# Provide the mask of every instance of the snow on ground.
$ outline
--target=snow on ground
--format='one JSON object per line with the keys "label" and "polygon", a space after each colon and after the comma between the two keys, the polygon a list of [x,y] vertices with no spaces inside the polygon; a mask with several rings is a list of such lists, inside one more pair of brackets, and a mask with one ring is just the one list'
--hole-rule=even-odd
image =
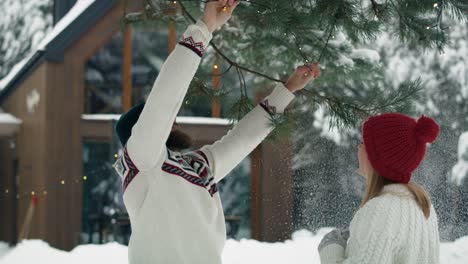
{"label": "snow on ground", "polygon": [[0,240],[0,260],[2,259],[3,255],[5,255],[9,250],[8,244],[4,242],[1,242]]}
{"label": "snow on ground", "polygon": [[440,255],[441,263],[446,264],[444,263],[451,264],[464,264],[468,263],[468,237],[463,237],[451,243],[442,243],[441,246],[441,250]]}
{"label": "snow on ground", "polygon": [[[292,240],[279,243],[266,243],[253,240],[228,240],[223,255],[223,264],[256,264],[260,263],[277,264],[291,263],[292,264],[309,264],[320,263],[318,253],[316,249],[321,239],[330,229],[321,229],[315,234],[305,230],[298,231],[293,234]],[[61,251],[53,248],[43,241],[37,240],[28,240],[23,242],[14,248],[8,249],[5,243],[0,242],[0,264],[27,264],[32,263],[43,264],[61,264],[63,263],[72,264],[95,263],[104,261],[114,264],[127,264],[127,247],[116,243],[110,243],[102,245],[82,245],[77,247],[70,252]],[[464,237],[450,243],[442,243],[441,248],[441,263],[446,264],[464,264],[468,263],[468,237]]]}

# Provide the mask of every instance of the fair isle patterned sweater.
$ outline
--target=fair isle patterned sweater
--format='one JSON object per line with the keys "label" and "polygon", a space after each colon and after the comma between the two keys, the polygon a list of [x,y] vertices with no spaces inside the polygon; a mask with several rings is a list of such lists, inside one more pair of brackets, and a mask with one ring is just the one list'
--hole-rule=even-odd
{"label": "fair isle patterned sweater", "polygon": [[268,97],[241,120],[220,140],[199,150],[183,154],[166,149],[165,143],[170,133],[173,122],[180,108],[190,83],[198,67],[204,51],[212,37],[205,24],[201,20],[187,29],[182,40],[165,62],[153,87],[138,121],[134,126],[126,147],[116,166],[123,178],[124,202],[130,218],[132,230],[129,246],[129,264],[153,264],[157,263],[178,264],[220,264],[226,235],[224,214],[216,184],[261,143],[271,131],[269,120],[270,115],[282,112],[295,96],[282,85],[278,85]]}
{"label": "fair isle patterned sweater", "polygon": [[410,191],[403,184],[392,184],[384,187],[382,193],[365,204],[355,215],[350,225],[350,237],[347,244],[346,249],[338,244],[330,244],[320,251],[321,264],[439,264],[439,249],[440,245],[438,228],[437,215],[432,205],[430,215],[427,220]]}

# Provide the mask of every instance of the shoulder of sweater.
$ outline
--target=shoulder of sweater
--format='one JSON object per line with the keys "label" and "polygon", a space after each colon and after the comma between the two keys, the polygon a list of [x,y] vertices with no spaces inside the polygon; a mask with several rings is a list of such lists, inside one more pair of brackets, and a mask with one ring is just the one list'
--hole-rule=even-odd
{"label": "shoulder of sweater", "polygon": [[385,194],[376,197],[367,202],[365,205],[358,210],[353,220],[356,225],[361,225],[366,226],[370,229],[373,224],[378,226],[386,224],[387,231],[393,227],[398,228],[401,220],[402,202],[401,198],[391,195],[385,195]]}
{"label": "shoulder of sweater", "polygon": [[400,239],[402,230],[401,228],[402,222],[401,210],[399,207],[398,202],[396,197],[388,196],[377,196],[366,203],[366,204],[357,211],[351,222],[350,227],[351,237],[353,237],[355,241],[367,241],[371,239],[379,238],[379,241],[395,241]]}

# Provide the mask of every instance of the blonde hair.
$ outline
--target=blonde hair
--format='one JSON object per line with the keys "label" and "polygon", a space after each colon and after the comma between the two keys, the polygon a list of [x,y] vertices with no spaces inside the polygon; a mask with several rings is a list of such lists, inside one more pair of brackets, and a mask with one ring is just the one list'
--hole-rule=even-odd
{"label": "blonde hair", "polygon": [[[385,185],[391,184],[395,183],[384,178],[380,176],[375,172],[374,172],[367,176],[367,186],[365,194],[361,204],[361,207],[365,205],[367,202],[376,197],[380,194]],[[420,207],[423,212],[426,219],[430,217],[431,202],[430,197],[427,191],[420,185],[416,183],[411,182],[407,184],[402,184],[413,194],[419,207]]]}

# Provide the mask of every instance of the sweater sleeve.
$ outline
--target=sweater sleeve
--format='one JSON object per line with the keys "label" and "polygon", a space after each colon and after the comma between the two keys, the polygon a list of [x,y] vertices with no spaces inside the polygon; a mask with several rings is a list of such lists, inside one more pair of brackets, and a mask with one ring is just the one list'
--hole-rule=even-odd
{"label": "sweater sleeve", "polygon": [[163,161],[166,154],[166,148],[165,144],[171,131],[172,125],[184,99],[190,83],[194,76],[201,60],[202,55],[212,37],[206,26],[203,22],[200,21],[195,24],[188,27],[184,34],[182,39],[165,61],[149,95],[145,105],[136,124],[133,126],[131,136],[127,142],[126,149],[138,170],[144,171],[152,168],[159,164]]}
{"label": "sweater sleeve", "polygon": [[358,211],[353,220],[350,229],[350,237],[348,241],[346,249],[344,249],[340,246],[335,244],[326,247],[320,254],[321,263],[324,264],[338,263],[343,264],[390,264],[395,262],[393,258],[398,247],[398,243],[397,239],[398,233],[397,228],[399,220],[397,218],[397,208],[384,199],[377,198],[370,201],[362,208]]}
{"label": "sweater sleeve", "polygon": [[211,170],[214,176],[216,183],[222,179],[261,143],[272,130],[270,123],[270,116],[276,113],[282,113],[289,103],[294,99],[294,95],[282,84],[278,84],[270,95],[261,103],[252,110],[241,120],[223,137],[211,145],[204,146],[201,150],[206,156]]}

